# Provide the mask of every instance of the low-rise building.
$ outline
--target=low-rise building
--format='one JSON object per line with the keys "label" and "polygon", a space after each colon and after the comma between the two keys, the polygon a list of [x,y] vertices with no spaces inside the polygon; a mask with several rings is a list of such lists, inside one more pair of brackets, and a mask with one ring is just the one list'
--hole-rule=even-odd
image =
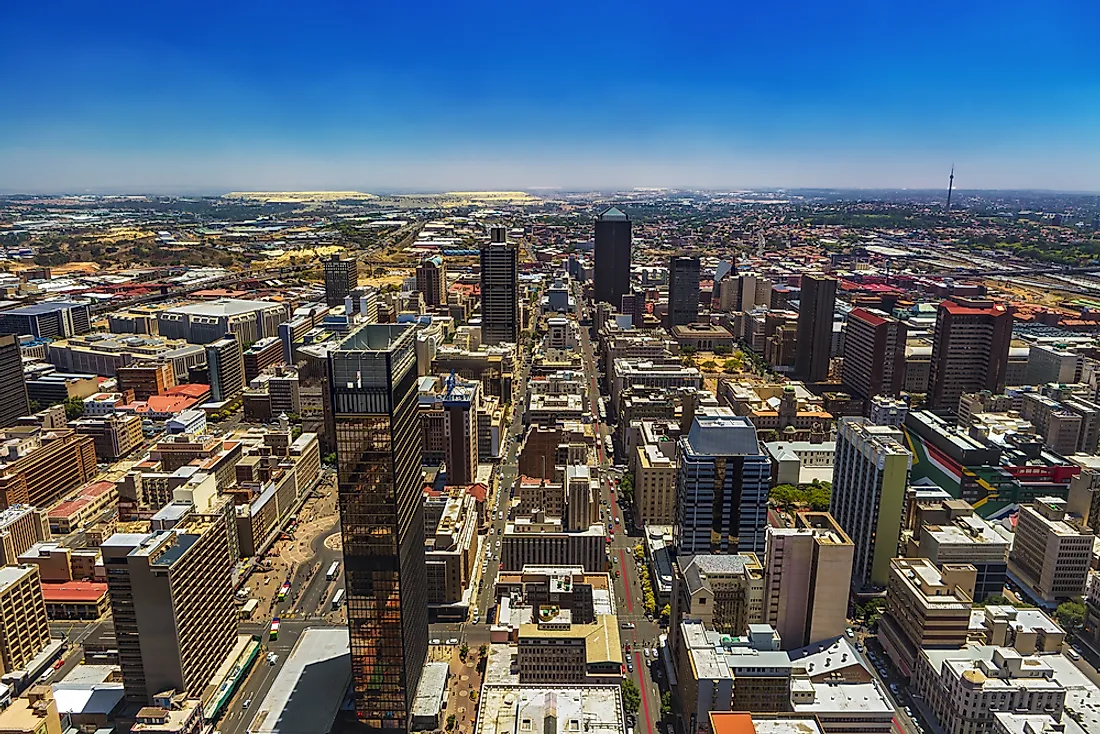
{"label": "low-rise building", "polygon": [[61,720],[51,686],[37,685],[31,687],[24,696],[13,700],[9,705],[0,712],[0,734],[62,734]]}
{"label": "low-rise building", "polygon": [[[739,634],[753,624],[764,623],[764,570],[757,556],[751,552],[742,554],[680,556],[674,577],[671,607],[671,620],[698,620],[708,628],[727,635]],[[670,639],[676,654],[679,627],[674,625]]]}
{"label": "low-rise building", "polygon": [[621,690],[619,685],[540,686],[487,684],[482,688],[474,730],[475,734],[498,734],[502,732],[522,732],[526,734],[555,734],[575,731],[587,734],[626,734],[628,729],[625,723]]}
{"label": "low-rise building", "polygon": [[773,484],[789,484],[793,485],[808,484],[815,480],[832,482],[833,464],[836,446],[835,441],[774,441],[763,443],[771,461]]}
{"label": "low-rise building", "polygon": [[503,570],[517,571],[528,565],[556,565],[581,566],[587,571],[605,571],[607,567],[604,526],[596,524],[583,531],[566,532],[560,519],[535,516],[531,518],[520,518],[506,525],[501,541],[500,562]]}
{"label": "low-rise building", "polygon": [[599,615],[592,623],[572,623],[570,610],[548,603],[535,609],[536,622],[520,625],[517,640],[517,661],[520,683],[525,684],[591,684],[614,683],[622,679],[623,660],[617,620],[613,615]]}
{"label": "low-rise building", "polygon": [[54,583],[43,583],[42,590],[48,618],[52,621],[95,621],[107,614],[110,610],[108,586],[105,582],[83,581],[77,580]]}
{"label": "low-rise building", "polygon": [[981,644],[1012,648],[1023,655],[1060,652],[1066,637],[1065,631],[1052,619],[1040,610],[1033,608],[1018,608],[1008,605],[990,605],[983,608],[971,609],[970,640]]}

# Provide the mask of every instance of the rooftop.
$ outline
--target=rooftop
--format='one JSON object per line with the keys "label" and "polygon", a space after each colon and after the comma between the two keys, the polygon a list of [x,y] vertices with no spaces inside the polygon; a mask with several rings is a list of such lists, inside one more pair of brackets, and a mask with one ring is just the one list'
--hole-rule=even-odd
{"label": "rooftop", "polygon": [[557,734],[561,732],[583,732],[587,734],[624,734],[628,730],[623,720],[620,686],[614,685],[593,685],[558,687],[536,687],[486,684],[482,689],[477,719],[476,734],[496,734],[500,732],[522,732],[526,734]]}
{"label": "rooftop", "polygon": [[282,307],[278,303],[267,301],[260,301],[233,299],[229,298],[178,306],[166,310],[165,313],[179,313],[198,316],[226,317],[249,313],[273,307]]}
{"label": "rooftop", "polygon": [[250,734],[314,734],[319,731],[327,731],[342,704],[351,676],[351,666],[348,630],[343,628],[308,628],[301,636],[256,712],[247,730]]}

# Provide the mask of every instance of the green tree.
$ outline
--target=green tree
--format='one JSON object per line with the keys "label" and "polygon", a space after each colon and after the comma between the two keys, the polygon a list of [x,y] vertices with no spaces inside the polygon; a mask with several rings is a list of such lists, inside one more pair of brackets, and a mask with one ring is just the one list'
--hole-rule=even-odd
{"label": "green tree", "polygon": [[83,398],[77,397],[70,397],[64,401],[64,406],[67,420],[75,420],[83,415],[85,406]]}
{"label": "green tree", "polygon": [[641,700],[640,690],[632,678],[625,678],[622,683],[621,689],[624,707],[627,713],[634,714],[638,712]]}
{"label": "green tree", "polygon": [[672,706],[673,700],[671,691],[665,691],[661,696],[661,705],[660,709],[662,717],[666,717],[672,714]]}
{"label": "green tree", "polygon": [[469,653],[469,648],[467,643],[463,642],[459,650],[459,657],[464,663]]}
{"label": "green tree", "polygon": [[338,461],[337,452],[332,452],[327,454],[322,458],[322,462],[326,465],[331,467],[335,467]]}
{"label": "green tree", "polygon": [[776,505],[783,509],[788,510],[802,503],[803,497],[803,493],[796,487],[790,484],[781,484],[772,488],[769,493],[769,499]]}
{"label": "green tree", "polygon": [[1013,603],[1002,594],[992,594],[979,602],[976,606],[989,606],[1010,605]]}
{"label": "green tree", "polygon": [[1060,604],[1055,611],[1055,616],[1058,622],[1069,632],[1077,632],[1083,625],[1086,612],[1086,608],[1080,597]]}
{"label": "green tree", "polygon": [[824,512],[829,510],[831,497],[831,489],[824,486],[815,486],[810,489],[808,497],[808,503],[813,511],[818,512]]}
{"label": "green tree", "polygon": [[447,717],[446,724],[446,730],[450,731],[454,730],[456,723],[456,714],[451,714]]}

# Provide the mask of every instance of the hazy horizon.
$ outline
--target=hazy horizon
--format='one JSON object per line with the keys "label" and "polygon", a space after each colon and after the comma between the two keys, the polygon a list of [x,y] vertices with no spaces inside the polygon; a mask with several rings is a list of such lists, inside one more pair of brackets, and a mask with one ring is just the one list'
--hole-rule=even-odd
{"label": "hazy horizon", "polygon": [[685,6],[618,2],[528,7],[490,1],[474,7],[426,3],[412,17],[404,7],[330,3],[198,3],[172,8],[123,1],[102,7],[60,0],[50,4],[7,3],[0,11],[0,91],[8,107],[0,118],[0,190],[12,193],[97,192],[218,192],[248,190],[618,190],[641,187],[693,189],[944,189],[953,163],[957,189],[1100,192],[1100,46],[1091,35],[1100,20],[1100,5],[1083,0],[956,3],[930,0],[918,10],[863,0],[760,6],[706,2]]}

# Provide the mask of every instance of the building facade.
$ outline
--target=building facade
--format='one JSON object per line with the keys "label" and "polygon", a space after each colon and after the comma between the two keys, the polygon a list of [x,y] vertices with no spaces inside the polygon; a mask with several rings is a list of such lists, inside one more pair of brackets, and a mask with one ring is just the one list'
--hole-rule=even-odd
{"label": "building facade", "polygon": [[700,299],[700,261],[698,257],[684,256],[673,256],[669,263],[669,293],[668,326],[673,327],[698,322]]}
{"label": "building facade", "polygon": [[358,261],[354,258],[343,258],[334,253],[329,260],[324,261],[324,279],[326,304],[330,307],[344,305],[344,300],[358,285]]}
{"label": "building facade", "polygon": [[1005,305],[984,301],[957,299],[942,302],[938,309],[930,367],[928,406],[934,409],[956,412],[962,394],[988,390],[994,394],[1000,394],[1005,387],[1013,318],[1011,311]]}
{"label": "building facade", "polygon": [[515,243],[508,243],[506,236],[506,230],[502,227],[491,227],[490,232],[490,241],[480,249],[482,343],[490,346],[517,342],[520,328],[520,316],[518,296],[518,249]]}
{"label": "building facade", "polygon": [[631,231],[631,221],[623,211],[615,207],[611,207],[599,215],[595,221],[594,260],[594,300],[611,304],[616,310],[620,307],[623,296],[630,294],[630,275],[632,236]]}
{"label": "building facade", "polygon": [[904,389],[905,365],[905,352],[907,329],[904,324],[882,312],[869,309],[857,308],[848,313],[845,329],[844,356],[841,381],[844,389],[853,395],[866,399],[879,395],[896,396]]}
{"label": "building facade", "polygon": [[823,382],[828,376],[831,353],[833,317],[835,308],[837,281],[833,278],[818,274],[806,274],[802,276],[797,325],[797,349],[794,368],[796,376],[810,382]]}
{"label": "building facade", "polygon": [[2,335],[0,339],[0,393],[6,397],[0,405],[0,428],[5,428],[16,423],[19,418],[31,414],[22,360],[22,353],[18,337],[14,335]]}

